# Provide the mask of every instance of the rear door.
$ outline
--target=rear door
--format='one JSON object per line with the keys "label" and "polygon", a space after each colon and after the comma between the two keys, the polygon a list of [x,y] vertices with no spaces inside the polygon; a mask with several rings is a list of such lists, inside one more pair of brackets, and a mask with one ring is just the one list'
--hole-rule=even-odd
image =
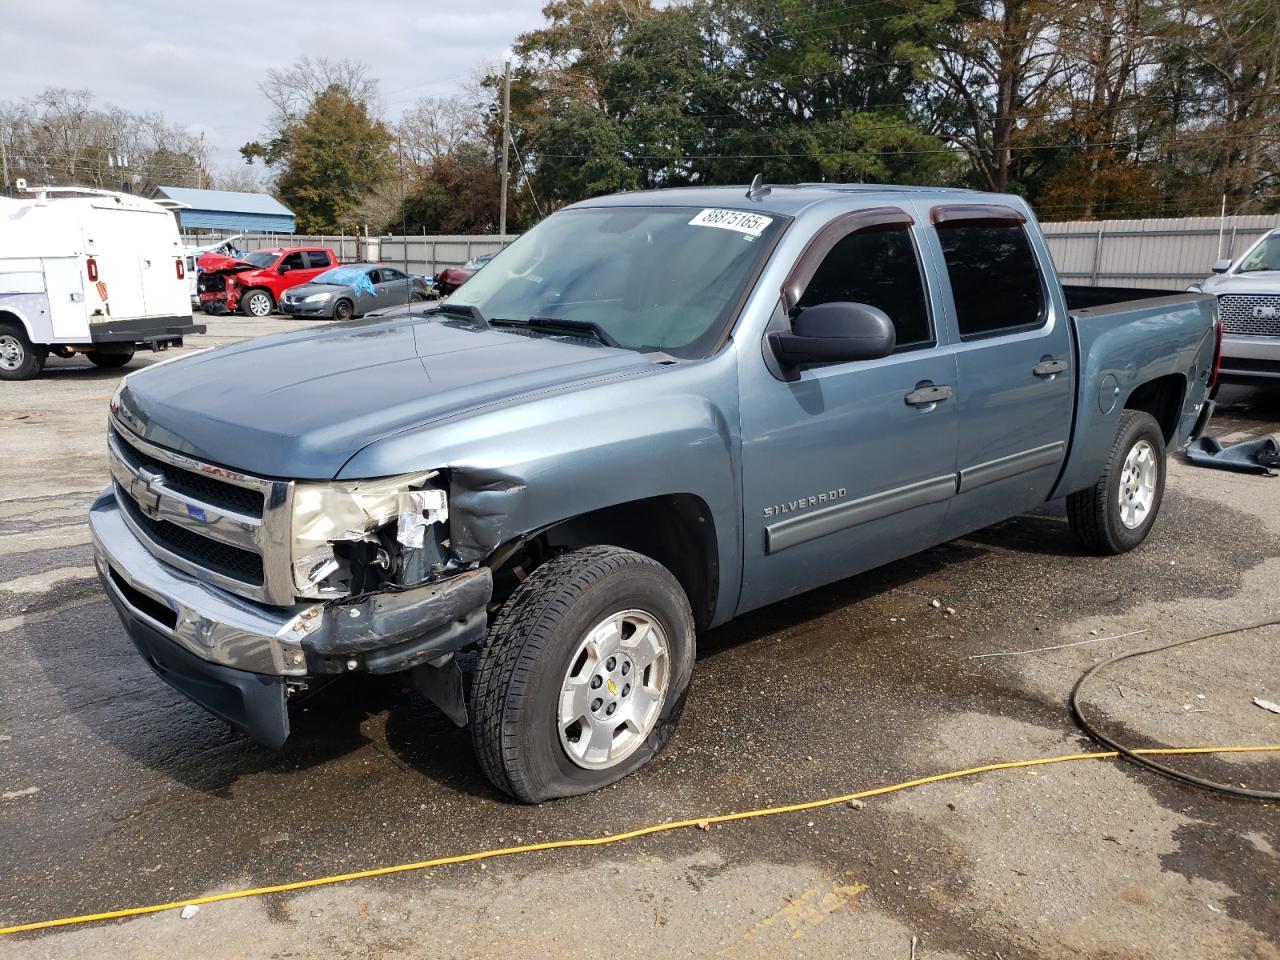
{"label": "rear door", "polygon": [[135,210],[101,207],[96,201],[91,204],[85,228],[85,250],[96,263],[97,281],[86,292],[92,322],[136,319],[146,316],[143,269],[148,256],[144,249],[146,229],[139,219],[150,215]]}
{"label": "rear door", "polygon": [[1073,415],[1075,372],[1066,309],[1051,296],[1052,263],[1042,246],[1034,243],[1023,214],[1012,207],[987,204],[957,204],[932,207],[931,245],[948,288],[947,308],[957,339],[959,438],[958,451],[959,486],[945,523],[946,537],[959,536],[1037,506],[1049,496],[1063,463]]}
{"label": "rear door", "polygon": [[381,277],[380,282],[374,287],[378,291],[377,302],[379,308],[405,304],[409,294],[407,276],[397,269],[383,266],[380,270]]}
{"label": "rear door", "polygon": [[740,386],[745,563],[739,613],[876,566],[935,544],[955,487],[957,408],[949,394],[956,383],[956,358],[941,321],[938,300],[926,283],[918,229],[904,209],[885,207],[843,215],[817,234],[793,271],[774,324],[789,324],[785,310],[836,301],[859,301],[882,309],[894,323],[899,343],[894,354],[881,359],[808,365],[789,373],[744,361]]}

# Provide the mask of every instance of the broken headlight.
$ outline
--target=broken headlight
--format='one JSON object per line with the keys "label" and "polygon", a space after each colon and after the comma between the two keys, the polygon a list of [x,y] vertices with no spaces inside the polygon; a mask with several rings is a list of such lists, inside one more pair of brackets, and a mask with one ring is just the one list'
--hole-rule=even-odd
{"label": "broken headlight", "polygon": [[294,486],[291,525],[291,563],[296,594],[314,598],[341,595],[350,592],[358,571],[352,569],[354,564],[372,564],[388,571],[394,561],[390,551],[421,549],[427,527],[448,520],[446,491],[429,485],[437,473],[425,473],[345,483],[298,483]]}

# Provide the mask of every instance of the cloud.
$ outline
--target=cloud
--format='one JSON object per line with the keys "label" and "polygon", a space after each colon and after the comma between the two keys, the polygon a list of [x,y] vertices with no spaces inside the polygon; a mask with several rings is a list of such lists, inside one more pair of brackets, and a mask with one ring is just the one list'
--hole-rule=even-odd
{"label": "cloud", "polygon": [[450,94],[476,70],[502,62],[517,34],[542,24],[542,0],[487,0],[479,4],[458,0],[431,0],[425,3],[366,0],[357,5],[337,0],[309,0],[304,4],[251,2],[186,5],[160,0],[103,3],[99,0],[58,0],[54,3],[11,5],[0,22],[0,45],[5,51],[4,99],[32,96],[51,86],[92,90],[100,106],[109,103],[137,112],[159,111],[171,122],[206,132],[215,167],[240,163],[238,147],[261,134],[271,110],[256,89],[268,68],[286,66],[303,55],[353,59],[368,63],[379,80],[385,116],[393,120],[419,96]]}

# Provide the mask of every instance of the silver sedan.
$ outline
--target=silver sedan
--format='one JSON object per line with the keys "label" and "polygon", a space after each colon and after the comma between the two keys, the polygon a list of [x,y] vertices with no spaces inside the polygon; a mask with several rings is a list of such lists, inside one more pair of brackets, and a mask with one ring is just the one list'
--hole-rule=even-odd
{"label": "silver sedan", "polygon": [[342,264],[326,271],[307,283],[288,289],[279,300],[279,309],[287,314],[305,317],[346,320],[378,309],[428,300],[431,289],[423,277],[409,275],[394,267],[375,263]]}

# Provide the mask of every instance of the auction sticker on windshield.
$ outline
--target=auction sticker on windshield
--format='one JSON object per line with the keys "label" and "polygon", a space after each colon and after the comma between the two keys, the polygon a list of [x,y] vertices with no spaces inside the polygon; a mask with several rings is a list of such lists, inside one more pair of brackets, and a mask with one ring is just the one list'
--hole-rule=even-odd
{"label": "auction sticker on windshield", "polygon": [[726,209],[704,209],[690,221],[690,225],[697,225],[731,230],[757,237],[772,223],[772,218],[748,212]]}

